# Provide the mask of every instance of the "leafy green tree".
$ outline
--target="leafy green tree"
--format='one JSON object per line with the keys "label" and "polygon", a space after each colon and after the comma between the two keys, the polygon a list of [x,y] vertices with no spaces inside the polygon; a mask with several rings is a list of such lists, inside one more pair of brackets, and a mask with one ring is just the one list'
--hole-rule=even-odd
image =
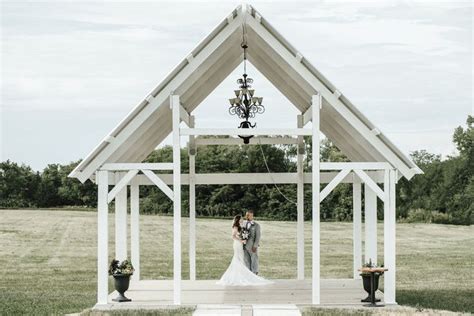
{"label": "leafy green tree", "polygon": [[0,207],[10,208],[29,207],[33,207],[37,206],[37,191],[41,180],[39,174],[34,172],[30,167],[23,164],[21,166],[8,160],[0,163]]}

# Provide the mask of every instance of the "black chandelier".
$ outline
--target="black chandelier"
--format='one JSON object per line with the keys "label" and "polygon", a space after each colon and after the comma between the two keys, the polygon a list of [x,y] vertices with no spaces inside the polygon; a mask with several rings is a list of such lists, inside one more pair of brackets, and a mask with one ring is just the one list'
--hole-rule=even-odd
{"label": "black chandelier", "polygon": [[[249,118],[254,118],[257,113],[260,114],[264,113],[265,109],[262,103],[263,101],[263,97],[257,97],[253,95],[256,90],[250,89],[254,79],[248,77],[246,73],[246,62],[247,58],[246,53],[247,45],[244,41],[241,46],[244,51],[244,71],[243,78],[239,78],[237,81],[240,89],[234,91],[236,97],[229,99],[230,104],[229,113],[232,115],[237,115],[239,118],[245,120],[240,123],[239,128],[252,128],[256,127],[256,123],[252,124],[249,120]],[[249,139],[253,137],[253,135],[246,136],[242,136],[238,136],[243,139],[245,144],[249,144]]]}

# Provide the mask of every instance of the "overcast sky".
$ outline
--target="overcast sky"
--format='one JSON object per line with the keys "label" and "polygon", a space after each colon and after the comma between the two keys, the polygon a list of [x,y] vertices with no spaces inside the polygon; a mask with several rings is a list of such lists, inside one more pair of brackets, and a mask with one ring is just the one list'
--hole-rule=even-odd
{"label": "overcast sky", "polygon": [[[1,159],[25,163],[39,171],[49,163],[65,163],[85,157],[115,125],[159,83],[240,1],[196,2],[88,2],[84,1],[26,2],[18,1],[1,1],[2,34],[1,45],[2,62],[1,105]],[[445,155],[455,153],[451,138],[454,127],[465,124],[466,116],[473,113],[472,46],[473,15],[471,1],[427,2],[398,1],[344,2],[331,1],[295,2],[270,2],[248,1],[405,153],[420,149]],[[250,66],[248,72],[255,81],[256,94],[263,97],[268,110],[257,120],[260,127],[268,127],[274,124],[284,127],[295,127],[297,110],[268,81]],[[240,65],[195,111],[197,126],[233,126],[238,121],[227,113],[228,98],[232,97],[235,81],[243,73]]]}

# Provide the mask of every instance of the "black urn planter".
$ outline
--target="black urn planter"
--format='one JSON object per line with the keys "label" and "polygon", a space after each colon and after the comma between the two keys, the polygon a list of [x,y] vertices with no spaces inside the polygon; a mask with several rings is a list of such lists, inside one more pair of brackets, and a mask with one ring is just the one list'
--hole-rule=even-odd
{"label": "black urn planter", "polygon": [[[361,302],[371,302],[371,278],[370,274],[360,274],[360,276],[362,276],[364,290],[368,293],[368,296],[364,299],[361,300]],[[380,275],[379,273],[375,273],[374,275],[375,281],[374,295],[378,288],[379,284],[379,279]],[[380,303],[380,299],[376,299],[375,301]]]}
{"label": "black urn planter", "polygon": [[119,294],[119,296],[112,301],[121,302],[128,302],[132,300],[124,296],[124,293],[128,290],[130,282],[130,275],[119,274],[115,274],[114,276],[113,274],[114,280],[115,289]]}

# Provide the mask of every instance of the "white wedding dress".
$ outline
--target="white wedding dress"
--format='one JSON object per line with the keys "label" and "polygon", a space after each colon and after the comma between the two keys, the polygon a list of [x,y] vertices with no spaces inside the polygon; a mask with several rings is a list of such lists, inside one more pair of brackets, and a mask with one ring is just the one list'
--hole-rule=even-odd
{"label": "white wedding dress", "polygon": [[245,264],[244,259],[244,254],[243,245],[240,240],[238,236],[238,232],[235,227],[232,232],[234,254],[231,262],[228,268],[221,278],[217,283],[218,285],[233,286],[253,286],[264,285],[274,283],[255,274],[248,269]]}

